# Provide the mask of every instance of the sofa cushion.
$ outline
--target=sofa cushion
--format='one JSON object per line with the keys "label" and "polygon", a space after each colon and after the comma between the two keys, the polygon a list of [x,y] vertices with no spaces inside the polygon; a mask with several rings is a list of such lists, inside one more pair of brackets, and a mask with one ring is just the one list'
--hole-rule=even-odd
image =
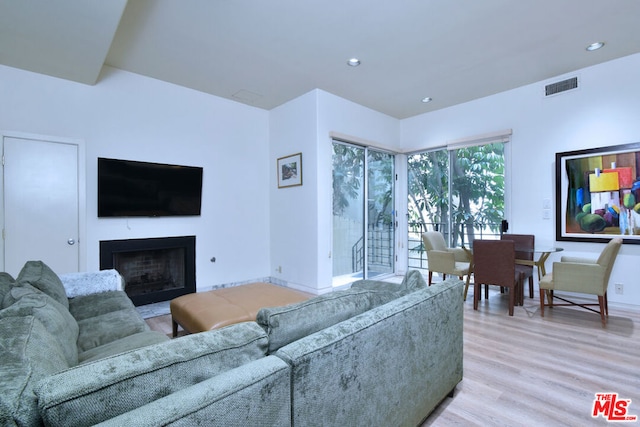
{"label": "sofa cushion", "polygon": [[264,328],[269,337],[269,353],[275,352],[279,348],[289,343],[368,310],[374,305],[373,301],[379,297],[375,291],[359,289],[342,290],[318,296],[302,302],[280,307],[264,308],[259,311],[256,322]]}
{"label": "sofa cushion", "polygon": [[4,297],[15,284],[15,279],[8,273],[4,272],[0,272],[0,308],[3,308],[2,304]]}
{"label": "sofa cushion", "polygon": [[68,308],[68,299],[66,295],[65,289],[59,277],[42,261],[27,261],[15,281],[20,283],[27,282],[36,288],[55,299],[58,302]]}
{"label": "sofa cushion", "polygon": [[64,370],[68,367],[66,360],[58,342],[34,316],[22,316],[18,317],[0,317],[0,425],[41,425],[37,404],[37,399],[33,391],[35,382],[51,374]]}
{"label": "sofa cushion", "polygon": [[134,308],[128,308],[109,312],[96,316],[84,319],[78,321],[79,331],[77,342],[77,347],[79,352],[83,352],[140,332],[144,332],[150,330],[149,326]]}
{"label": "sofa cushion", "polygon": [[79,329],[77,323],[65,307],[46,294],[28,285],[14,286],[5,297],[5,301],[10,300],[15,301],[6,308],[0,311],[0,317],[14,317],[33,316],[38,319],[47,330],[58,342],[62,350],[68,365],[72,366],[77,364],[78,358],[77,342]]}
{"label": "sofa cushion", "polygon": [[79,363],[86,363],[128,351],[134,350],[142,347],[159,343],[169,340],[168,336],[158,331],[145,331],[128,336],[91,349],[81,353],[78,356]]}
{"label": "sofa cushion", "polygon": [[126,309],[135,310],[135,306],[124,291],[108,291],[89,295],[79,296],[69,299],[69,310],[76,320],[79,321],[108,313]]}
{"label": "sofa cushion", "polygon": [[139,407],[247,363],[264,357],[267,349],[267,335],[255,322],[245,322],[220,329],[186,336],[76,366],[43,379],[36,387],[35,392],[39,399],[39,408],[46,425],[71,427],[96,424]]}

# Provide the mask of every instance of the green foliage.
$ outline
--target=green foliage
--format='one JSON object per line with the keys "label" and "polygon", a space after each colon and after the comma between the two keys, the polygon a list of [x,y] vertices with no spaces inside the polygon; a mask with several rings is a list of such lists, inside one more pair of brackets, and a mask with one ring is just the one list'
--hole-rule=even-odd
{"label": "green foliage", "polygon": [[[333,143],[333,215],[342,215],[349,206],[351,202],[358,199],[363,183],[364,153],[363,148],[343,144]],[[368,150],[368,197],[369,223],[383,223],[387,224],[392,221],[393,199],[393,185],[394,157],[390,154],[373,150]]]}
{"label": "green foliage", "polygon": [[[437,224],[440,231],[452,234],[454,245],[472,241],[477,230],[487,230],[498,234],[500,221],[504,218],[504,144],[498,143],[485,145],[457,149],[450,153],[446,150],[431,151],[410,156],[408,160],[409,178],[409,221],[421,224]],[[449,202],[451,205],[451,227],[448,227]],[[451,196],[449,199],[449,170],[451,170]]]}
{"label": "green foliage", "polygon": [[341,144],[333,144],[333,215],[339,215],[343,214],[345,209],[349,206],[349,201],[357,198],[362,181],[362,170],[363,166],[362,157],[363,149]]}

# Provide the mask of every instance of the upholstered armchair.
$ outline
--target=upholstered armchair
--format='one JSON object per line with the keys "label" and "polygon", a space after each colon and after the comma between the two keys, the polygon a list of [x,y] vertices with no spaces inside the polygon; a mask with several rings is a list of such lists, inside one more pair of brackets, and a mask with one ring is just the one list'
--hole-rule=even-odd
{"label": "upholstered armchair", "polygon": [[471,261],[467,252],[460,248],[447,248],[443,235],[439,232],[431,231],[422,234],[422,238],[425,249],[427,253],[428,269],[428,285],[431,285],[433,272],[437,272],[443,274],[443,279],[445,279],[447,274],[459,277],[462,281],[463,276],[467,276],[464,297],[466,300],[466,295],[469,284],[469,277],[471,273]]}
{"label": "upholstered armchair", "polygon": [[[597,260],[562,256],[561,262],[554,262],[552,272],[544,276],[539,283],[541,316],[544,317],[544,307],[575,305],[600,314],[602,323],[606,326],[606,316],[608,316],[607,289],[610,276],[614,263],[622,243],[622,238],[613,238],[605,247]],[[598,296],[598,303],[576,303],[555,295],[555,291],[589,294]],[[564,303],[554,303],[554,298],[564,301]],[[600,306],[598,311],[589,307],[591,306]],[[545,304],[545,293],[549,301]]]}

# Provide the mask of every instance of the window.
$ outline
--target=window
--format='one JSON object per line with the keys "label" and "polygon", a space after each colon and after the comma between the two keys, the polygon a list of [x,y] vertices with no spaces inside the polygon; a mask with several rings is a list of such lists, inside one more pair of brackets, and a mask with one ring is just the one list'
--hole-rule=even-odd
{"label": "window", "polygon": [[499,235],[501,221],[506,218],[505,210],[506,154],[508,135],[498,135],[493,137],[453,144],[445,148],[408,155],[408,231],[409,257],[408,264],[410,268],[426,268],[426,258],[422,246],[421,233],[431,230],[441,231],[450,247],[468,246],[476,238],[494,237]]}
{"label": "window", "polygon": [[333,246],[332,250],[333,266],[333,285],[338,286],[350,283],[359,278],[369,278],[383,274],[393,273],[395,262],[394,243],[395,239],[394,218],[394,155],[383,151],[334,140],[333,145]]}

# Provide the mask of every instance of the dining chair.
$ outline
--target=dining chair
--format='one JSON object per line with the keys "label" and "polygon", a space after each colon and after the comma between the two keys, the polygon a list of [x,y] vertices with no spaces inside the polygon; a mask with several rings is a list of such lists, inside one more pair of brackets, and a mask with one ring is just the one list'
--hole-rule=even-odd
{"label": "dining chair", "polygon": [[[603,326],[606,325],[606,319],[608,315],[608,309],[607,292],[610,275],[616,258],[622,244],[622,238],[613,238],[606,245],[597,260],[564,256],[560,262],[554,262],[552,272],[544,276],[539,282],[540,294],[540,307],[541,317],[544,317],[544,306],[577,306],[600,314]],[[565,291],[575,293],[598,295],[598,303],[577,303],[554,294],[555,291]],[[564,301],[564,303],[554,303],[554,298]],[[590,306],[599,306],[599,311],[595,310]],[[545,305],[545,293],[549,301]]]}
{"label": "dining chair", "polygon": [[474,286],[474,310],[478,310],[478,305],[482,285],[495,285],[508,289],[509,299],[509,315],[513,317],[514,311],[515,304],[522,304],[522,295],[523,273],[516,271],[515,256],[515,242],[508,240],[480,240],[478,239],[473,241],[473,264]]}
{"label": "dining chair", "polygon": [[428,272],[428,285],[432,285],[432,276],[433,272],[441,273],[444,280],[447,274],[459,277],[461,280],[466,275],[467,277],[464,296],[465,300],[470,278],[471,270],[471,263],[467,253],[461,248],[448,248],[441,232],[433,231],[422,233],[422,238],[425,250],[427,254]]}
{"label": "dining chair", "polygon": [[[528,234],[501,234],[501,240],[509,240],[515,242],[516,259],[530,261],[533,263],[534,258],[535,236]],[[534,299],[534,290],[533,267],[532,265],[526,265],[516,264],[516,271],[523,273],[524,281],[528,279],[529,287],[529,297]]]}

